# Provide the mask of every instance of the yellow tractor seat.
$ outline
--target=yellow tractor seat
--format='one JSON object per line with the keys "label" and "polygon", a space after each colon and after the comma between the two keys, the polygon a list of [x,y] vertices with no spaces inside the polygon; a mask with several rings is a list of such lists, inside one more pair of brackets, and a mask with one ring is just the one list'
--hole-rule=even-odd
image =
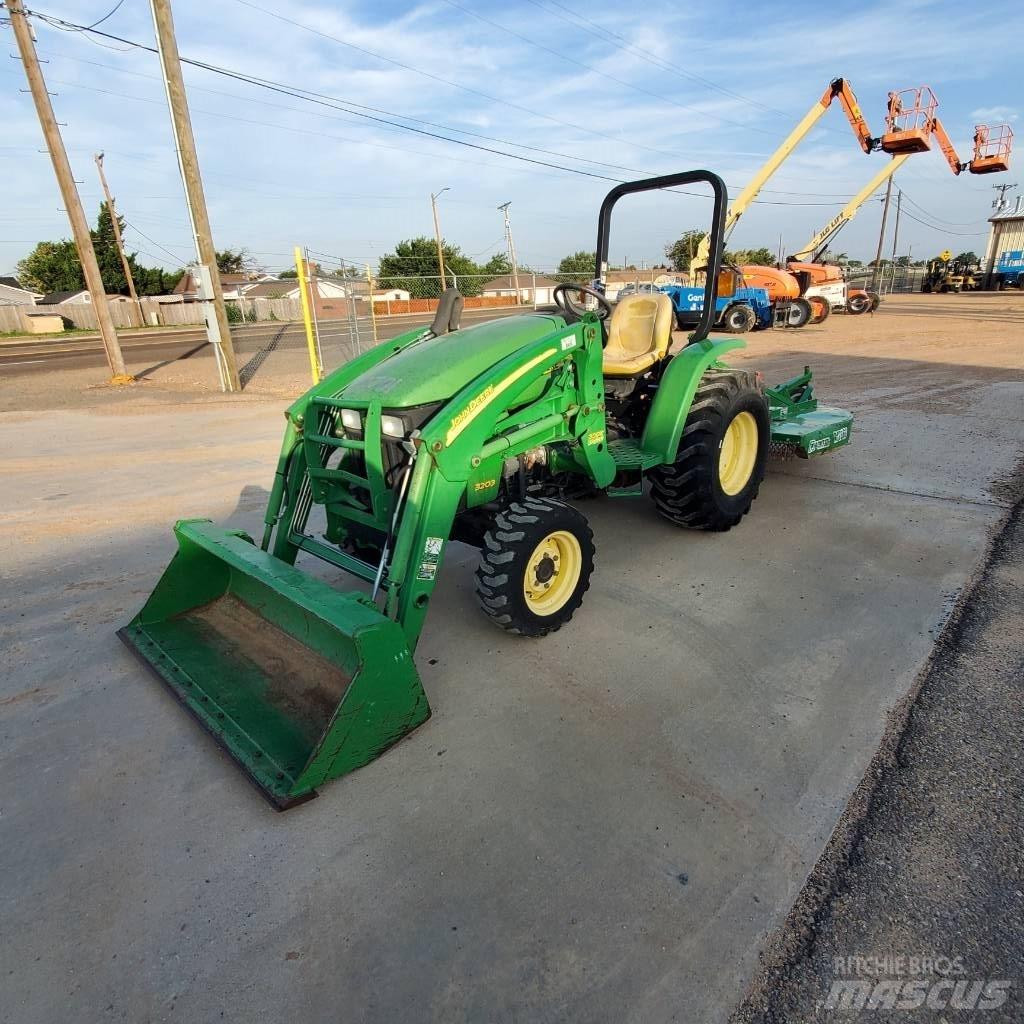
{"label": "yellow tractor seat", "polygon": [[610,318],[608,342],[603,352],[603,372],[606,377],[634,377],[644,372],[666,356],[670,346],[673,311],[671,300],[663,293],[629,295],[617,304]]}

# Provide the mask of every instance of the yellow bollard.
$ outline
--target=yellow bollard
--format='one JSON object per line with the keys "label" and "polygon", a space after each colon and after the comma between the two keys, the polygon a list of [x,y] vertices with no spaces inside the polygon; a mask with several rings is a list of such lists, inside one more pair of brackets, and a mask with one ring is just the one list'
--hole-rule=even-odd
{"label": "yellow bollard", "polygon": [[366,274],[369,291],[369,303],[371,316],[373,340],[375,346],[378,342],[377,327],[375,313],[374,299],[373,292],[373,283],[369,264],[367,262],[366,267]]}
{"label": "yellow bollard", "polygon": [[323,370],[318,357],[311,313],[310,295],[307,289],[309,281],[306,265],[300,247],[296,246],[294,250],[296,270],[297,272],[311,369],[312,383],[317,384],[322,380]]}

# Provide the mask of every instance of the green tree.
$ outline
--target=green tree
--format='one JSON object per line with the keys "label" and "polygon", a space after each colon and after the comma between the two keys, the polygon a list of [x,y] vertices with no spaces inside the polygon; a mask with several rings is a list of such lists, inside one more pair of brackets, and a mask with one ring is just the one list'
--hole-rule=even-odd
{"label": "green tree", "polygon": [[[18,263],[19,276],[30,287],[42,292],[65,291],[77,291],[86,287],[75,243],[69,239],[56,242],[42,242],[24,259]],[[100,270],[105,292],[109,294],[128,294],[127,282],[117,248],[110,212],[105,202],[100,205],[96,227],[90,231],[94,250]],[[127,252],[126,256],[138,294],[143,296],[166,293],[172,290],[182,276],[182,271],[167,272],[159,268],[148,268],[139,264],[135,253]],[[122,236],[126,225],[123,218],[118,217]]]}
{"label": "green tree", "polygon": [[981,263],[978,255],[972,251],[966,251],[955,257],[956,262],[968,266],[975,266]]}
{"label": "green tree", "polygon": [[774,267],[777,260],[776,255],[766,247],[762,247],[755,249],[742,249],[731,252],[726,250],[725,257],[725,262],[740,265],[750,265]]}
{"label": "green tree", "polygon": [[[439,295],[439,267],[435,240],[423,236],[398,242],[394,251],[381,258],[378,273],[378,280],[380,288],[398,288],[408,291],[412,297],[433,298]],[[453,274],[463,295],[469,296],[479,294],[483,281],[479,276],[482,272],[480,267],[461,252],[459,247],[443,241],[442,246],[446,271],[446,283],[450,288]]]}
{"label": "green tree", "polygon": [[[482,273],[492,277],[508,274],[512,272],[512,265],[506,254],[502,253],[495,253],[481,268]],[[525,268],[520,267],[520,272]]]}
{"label": "green tree", "polygon": [[290,269],[281,272],[277,275],[279,280],[288,280],[297,279],[298,275],[296,269]]}
{"label": "green tree", "polygon": [[665,254],[669,259],[675,271],[685,271],[689,270],[691,262],[701,242],[707,233],[704,229],[690,229],[674,242],[666,246]]}
{"label": "green tree", "polygon": [[17,276],[23,286],[43,293],[58,291],[78,291],[85,287],[84,277],[74,242],[69,240],[39,242],[29,255],[17,263]]}
{"label": "green tree", "polygon": [[571,275],[576,278],[584,277],[588,279],[593,279],[596,263],[596,256],[595,252],[578,251],[563,258],[558,265],[558,273],[564,275]]}
{"label": "green tree", "polygon": [[253,261],[250,253],[244,247],[237,250],[228,249],[216,252],[216,258],[218,269],[221,273],[241,273],[251,268]]}

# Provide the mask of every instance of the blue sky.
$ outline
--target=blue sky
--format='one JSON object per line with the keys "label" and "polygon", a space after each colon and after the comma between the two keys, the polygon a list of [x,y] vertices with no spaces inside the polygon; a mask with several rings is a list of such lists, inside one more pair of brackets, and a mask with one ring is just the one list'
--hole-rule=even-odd
{"label": "blue sky", "polygon": [[[174,0],[181,55],[386,112],[376,115],[430,132],[620,180],[700,166],[716,170],[737,191],[836,75],[850,78],[873,132],[880,133],[887,91],[928,82],[939,96],[941,117],[965,160],[975,120],[1009,120],[1023,134],[1019,41],[1024,34],[1021,3],[904,2],[837,5],[809,18],[801,5],[767,9],[742,3],[629,5],[575,0],[438,0],[374,3],[249,0]],[[429,193],[448,188],[439,202],[444,236],[481,261],[504,246],[500,203],[509,201],[519,258],[537,268],[552,268],[565,253],[594,247],[597,206],[612,182],[518,161],[417,134],[188,67],[186,79],[217,247],[247,247],[268,270],[286,267],[293,245],[372,264],[401,238],[432,233]],[[104,149],[109,183],[130,226],[125,239],[143,263],[174,267],[193,255],[155,55],[35,21],[39,52],[90,220],[101,198],[91,154]],[[796,248],[877,170],[885,155],[864,156],[836,104],[736,228],[730,245]],[[5,200],[0,207],[0,273],[8,273],[38,240],[69,236],[69,229],[18,61],[0,67],[0,154]],[[993,183],[1016,181],[1020,174],[953,177],[938,150],[913,157],[895,179],[907,196],[898,251],[924,255],[984,247]],[[707,220],[708,204],[697,198],[658,192],[621,203],[612,230],[612,260],[658,262],[668,241]],[[837,250],[868,260],[877,238],[881,204],[871,201],[837,239]],[[148,45],[154,42],[148,0],[126,0],[102,29]],[[33,0],[30,9],[87,25],[109,12],[115,0]],[[2,27],[8,54],[15,51],[9,28]]]}

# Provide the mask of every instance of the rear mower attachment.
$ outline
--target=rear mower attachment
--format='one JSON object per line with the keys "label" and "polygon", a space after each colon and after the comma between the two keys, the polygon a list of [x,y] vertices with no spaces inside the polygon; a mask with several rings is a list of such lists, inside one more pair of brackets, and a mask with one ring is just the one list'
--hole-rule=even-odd
{"label": "rear mower attachment", "polygon": [[849,443],[853,417],[848,411],[831,407],[820,406],[813,393],[813,375],[809,366],[805,366],[803,374],[773,388],[764,388],[771,419],[771,444],[778,454],[790,454],[805,459],[832,451]]}

